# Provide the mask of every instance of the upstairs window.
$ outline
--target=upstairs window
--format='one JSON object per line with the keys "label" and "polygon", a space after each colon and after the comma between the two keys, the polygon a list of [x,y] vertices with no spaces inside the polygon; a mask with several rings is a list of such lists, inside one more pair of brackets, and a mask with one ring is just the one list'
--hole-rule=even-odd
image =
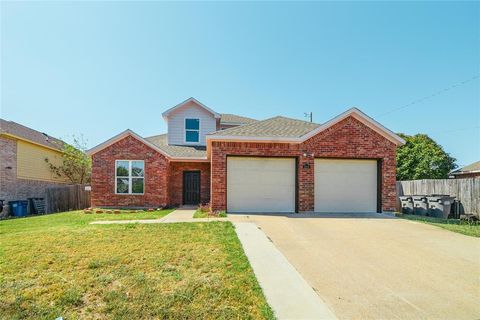
{"label": "upstairs window", "polygon": [[198,119],[194,119],[188,118],[186,119],[185,120],[185,142],[196,143],[200,142],[199,141],[199,136],[200,120]]}
{"label": "upstairs window", "polygon": [[116,160],[115,165],[116,165],[115,182],[115,189],[117,194],[144,194],[144,160]]}

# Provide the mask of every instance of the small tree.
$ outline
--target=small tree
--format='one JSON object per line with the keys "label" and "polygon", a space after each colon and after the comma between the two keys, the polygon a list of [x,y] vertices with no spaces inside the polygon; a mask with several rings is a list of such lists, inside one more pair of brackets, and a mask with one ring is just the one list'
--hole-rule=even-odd
{"label": "small tree", "polygon": [[418,134],[411,136],[403,134],[399,134],[402,138],[406,140],[406,144],[397,149],[397,180],[432,179],[437,179],[448,178],[448,173],[457,167],[455,163],[456,159],[452,157],[442,149],[443,148],[426,134]]}
{"label": "small tree", "polygon": [[47,157],[45,160],[49,165],[51,171],[59,177],[64,177],[70,180],[71,183],[78,184],[82,184],[90,182],[91,174],[91,158],[85,153],[87,149],[86,142],[82,136],[79,138],[73,136],[73,143],[69,144],[65,143],[62,148],[62,164],[58,166],[54,165]]}

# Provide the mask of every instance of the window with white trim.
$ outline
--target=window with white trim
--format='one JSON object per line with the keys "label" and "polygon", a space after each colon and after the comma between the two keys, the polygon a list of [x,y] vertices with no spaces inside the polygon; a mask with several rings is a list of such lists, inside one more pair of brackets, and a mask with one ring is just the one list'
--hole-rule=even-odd
{"label": "window with white trim", "polygon": [[115,190],[116,194],[144,194],[144,160],[115,160]]}
{"label": "window with white trim", "polygon": [[200,132],[199,134],[200,128],[200,120],[198,119],[186,118],[185,121],[185,142],[190,142],[192,143],[199,142]]}

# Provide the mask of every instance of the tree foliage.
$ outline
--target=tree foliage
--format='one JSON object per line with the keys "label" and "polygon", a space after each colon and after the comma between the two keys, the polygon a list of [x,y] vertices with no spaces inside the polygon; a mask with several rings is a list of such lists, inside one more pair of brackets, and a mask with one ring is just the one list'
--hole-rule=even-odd
{"label": "tree foliage", "polygon": [[84,152],[88,149],[82,135],[80,138],[73,136],[73,143],[69,144],[65,143],[62,148],[62,164],[58,166],[54,165],[47,157],[45,160],[49,165],[52,172],[59,177],[64,177],[74,184],[82,184],[90,182],[91,174],[91,168],[92,166],[90,157]]}
{"label": "tree foliage", "polygon": [[455,163],[456,159],[452,157],[442,149],[443,148],[426,134],[418,134],[411,136],[403,134],[399,134],[402,138],[406,140],[406,144],[397,149],[397,180],[432,179],[448,178],[448,173],[457,167]]}

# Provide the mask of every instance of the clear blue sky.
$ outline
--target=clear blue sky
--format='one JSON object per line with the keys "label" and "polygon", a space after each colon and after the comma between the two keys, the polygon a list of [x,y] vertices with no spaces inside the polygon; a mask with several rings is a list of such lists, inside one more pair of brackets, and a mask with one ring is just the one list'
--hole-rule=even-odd
{"label": "clear blue sky", "polygon": [[480,2],[414,2],[392,3],[379,2],[261,3],[226,3],[86,2],[69,3],[39,2],[21,3],[1,2],[1,116],[62,138],[83,133],[91,147],[128,128],[144,136],[166,132],[162,111],[192,96],[218,112],[239,114],[259,119],[280,115],[303,119],[304,112],[313,111],[315,122],[324,122],[352,106],[357,106],[392,130],[409,134],[428,133],[463,165],[480,160],[480,82],[478,78],[419,103],[385,115],[380,115],[480,74]]}

